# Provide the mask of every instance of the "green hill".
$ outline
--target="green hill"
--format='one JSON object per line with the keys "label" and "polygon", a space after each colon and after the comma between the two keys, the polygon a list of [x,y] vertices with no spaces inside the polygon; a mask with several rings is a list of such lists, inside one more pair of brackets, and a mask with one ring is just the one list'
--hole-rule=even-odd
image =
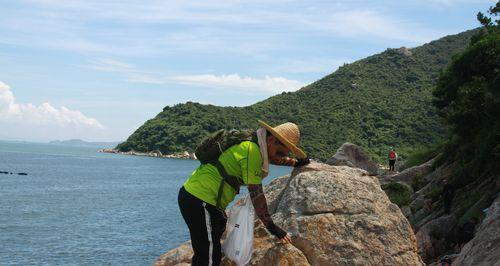
{"label": "green hill", "polygon": [[330,157],[342,143],[348,141],[365,147],[374,158],[380,160],[384,158],[389,146],[394,146],[403,154],[421,146],[431,145],[440,141],[445,135],[446,131],[432,104],[432,92],[440,73],[450,61],[453,55],[463,50],[476,30],[471,30],[459,34],[445,37],[416,48],[387,49],[383,52],[341,67],[333,73],[295,92],[283,93],[246,107],[220,107],[189,102],[165,108],[154,118],[147,121],[130,136],[125,142],[118,145],[117,149],[124,151],[134,150],[145,152],[159,149],[162,153],[173,153],[187,150],[192,151],[199,140],[207,134],[221,128],[254,129],[258,128],[257,119],[262,119],[273,125],[288,121],[298,124],[302,134],[302,146],[311,157],[324,160]]}

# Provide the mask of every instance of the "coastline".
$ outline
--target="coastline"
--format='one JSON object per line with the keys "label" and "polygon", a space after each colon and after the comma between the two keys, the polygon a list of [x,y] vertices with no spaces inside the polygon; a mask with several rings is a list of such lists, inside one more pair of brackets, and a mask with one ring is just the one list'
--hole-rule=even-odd
{"label": "coastline", "polygon": [[107,153],[111,153],[125,155],[143,156],[150,157],[168,158],[185,159],[190,159],[195,160],[197,159],[194,153],[190,153],[186,151],[185,151],[181,153],[167,154],[162,154],[159,150],[148,152],[142,152],[132,151],[124,152],[114,149],[100,149],[96,151],[98,152]]}

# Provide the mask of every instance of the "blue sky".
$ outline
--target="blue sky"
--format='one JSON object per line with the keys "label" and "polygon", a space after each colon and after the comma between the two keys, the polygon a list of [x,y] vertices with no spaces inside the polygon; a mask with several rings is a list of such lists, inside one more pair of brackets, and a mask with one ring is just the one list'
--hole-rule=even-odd
{"label": "blue sky", "polygon": [[45,0],[20,1],[6,0],[0,8],[0,139],[38,141],[75,138],[97,141],[122,141],[145,121],[160,112],[164,106],[191,101],[227,106],[243,106],[252,104],[284,91],[293,91],[334,71],[342,64],[355,61],[389,48],[417,46],[446,35],[458,33],[478,26],[475,17],[477,12],[487,10],[495,1],[416,0],[404,1],[292,1],[285,0],[263,1],[67,1]]}

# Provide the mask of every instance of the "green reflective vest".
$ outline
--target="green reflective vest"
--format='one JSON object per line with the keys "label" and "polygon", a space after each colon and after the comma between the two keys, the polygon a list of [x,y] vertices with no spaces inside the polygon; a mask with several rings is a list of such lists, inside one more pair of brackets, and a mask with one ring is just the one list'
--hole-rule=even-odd
{"label": "green reflective vest", "polygon": [[[249,141],[244,141],[239,144],[234,145],[222,153],[219,159],[222,164],[225,168],[228,174],[238,177],[245,185],[256,184],[261,184],[262,180],[262,175],[261,171],[262,163],[262,158],[259,147],[256,143]],[[216,206],[218,190],[222,178],[216,167],[210,164],[202,164],[194,171],[184,184],[184,187],[189,193],[207,203]],[[235,198],[236,192],[229,184],[224,183],[221,200],[221,206],[224,210],[230,202]]]}

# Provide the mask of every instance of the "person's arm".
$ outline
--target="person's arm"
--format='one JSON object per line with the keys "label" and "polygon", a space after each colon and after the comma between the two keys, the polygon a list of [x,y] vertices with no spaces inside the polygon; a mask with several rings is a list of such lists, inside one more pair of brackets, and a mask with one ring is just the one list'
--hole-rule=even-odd
{"label": "person's arm", "polygon": [[297,160],[293,158],[285,156],[281,157],[275,157],[270,159],[270,163],[275,165],[290,166],[295,166]]}
{"label": "person's arm", "polygon": [[269,212],[268,208],[267,201],[264,194],[262,184],[257,185],[248,185],[248,188],[256,214],[262,222],[268,231],[275,236],[280,239],[282,239],[287,236],[287,233],[274,223]]}
{"label": "person's arm", "polygon": [[242,179],[247,186],[249,191],[256,214],[266,227],[269,232],[280,239],[283,239],[287,237],[287,233],[274,224],[268,210],[267,202],[263,192],[261,172],[262,158],[258,146],[250,143],[246,143],[247,147],[243,159],[239,160],[242,171]]}
{"label": "person's arm", "polygon": [[270,163],[276,165],[288,166],[297,167],[309,164],[311,162],[310,161],[309,157],[298,159],[292,158],[285,156],[281,157],[271,158]]}

